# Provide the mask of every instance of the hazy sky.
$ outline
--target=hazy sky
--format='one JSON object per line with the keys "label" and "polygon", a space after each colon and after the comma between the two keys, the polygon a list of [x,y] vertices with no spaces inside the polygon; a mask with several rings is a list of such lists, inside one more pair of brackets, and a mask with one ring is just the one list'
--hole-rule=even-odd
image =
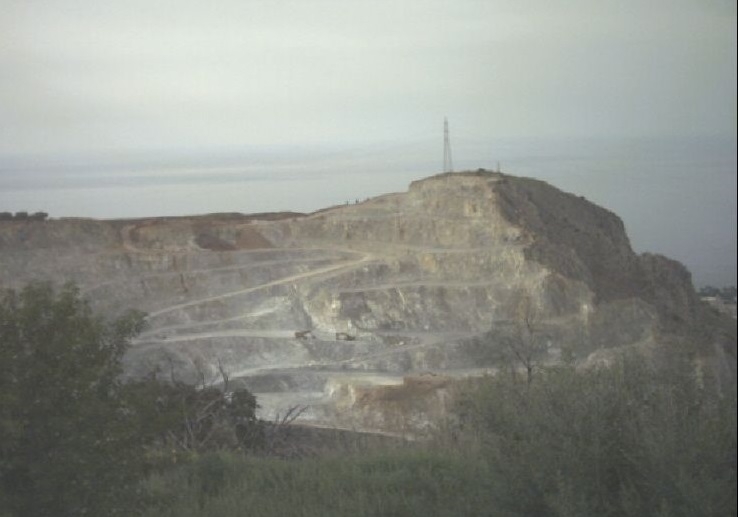
{"label": "hazy sky", "polygon": [[437,129],[443,114],[451,116],[457,132],[478,137],[515,136],[736,135],[736,0],[249,0],[0,0],[0,153],[212,148],[269,144],[356,143],[396,139]]}
{"label": "hazy sky", "polygon": [[[51,214],[110,217],[227,211],[310,210],[348,199],[405,189],[409,181],[440,171],[443,116],[451,119],[455,162],[462,167],[490,166],[502,158],[507,172],[536,176],[608,207],[622,217],[638,251],[655,250],[686,262],[702,282],[736,283],[736,0],[43,0],[0,0],[0,210],[48,210]],[[670,145],[642,144],[672,138]]]}

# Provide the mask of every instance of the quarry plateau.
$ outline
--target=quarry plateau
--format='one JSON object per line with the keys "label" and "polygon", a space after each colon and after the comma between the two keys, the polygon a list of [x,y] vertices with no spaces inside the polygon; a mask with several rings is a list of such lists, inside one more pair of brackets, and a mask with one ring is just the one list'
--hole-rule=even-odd
{"label": "quarry plateau", "polygon": [[297,407],[303,408],[300,419],[311,425],[394,433],[421,432],[444,411],[454,381],[461,378],[566,361],[584,366],[605,362],[619,351],[633,349],[650,355],[686,343],[695,348],[700,364],[735,376],[735,326],[698,300],[688,271],[680,263],[655,254],[635,254],[620,219],[610,211],[537,180],[481,171],[441,174],[411,183],[409,190],[310,213],[231,214],[126,220],[68,219],[0,222],[0,287],[17,288],[32,280],[75,281],[97,312],[113,317],[132,307],[147,313],[147,326],[125,356],[126,377],[153,375],[190,382],[219,383],[226,377],[256,394],[264,418],[275,418]]}

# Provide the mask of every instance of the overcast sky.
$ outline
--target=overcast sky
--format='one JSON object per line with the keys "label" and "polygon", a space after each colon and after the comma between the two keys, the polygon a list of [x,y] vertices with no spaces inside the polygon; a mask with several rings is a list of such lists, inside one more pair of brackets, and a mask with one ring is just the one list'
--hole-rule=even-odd
{"label": "overcast sky", "polygon": [[736,135],[736,0],[211,0],[0,0],[0,154],[106,151],[136,149],[217,149],[248,145],[356,144],[405,138],[438,130],[440,117],[449,114],[458,134],[482,138],[518,136],[605,136]]}
{"label": "overcast sky", "polygon": [[[0,210],[47,210],[54,216],[122,217],[227,211],[312,210],[338,202],[406,188],[408,182],[440,171],[443,116],[450,117],[455,162],[462,167],[492,166],[502,158],[506,172],[535,176],[610,208],[624,219],[637,251],[658,251],[686,262],[701,282],[736,283],[736,0],[87,0],[0,0]],[[666,146],[657,141],[678,138]],[[599,138],[596,145],[581,137]]]}

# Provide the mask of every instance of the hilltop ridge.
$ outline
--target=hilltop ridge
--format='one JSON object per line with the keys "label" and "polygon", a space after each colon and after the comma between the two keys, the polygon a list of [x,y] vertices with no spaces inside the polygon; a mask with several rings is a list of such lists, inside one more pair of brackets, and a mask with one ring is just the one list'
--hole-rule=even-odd
{"label": "hilltop ridge", "polygon": [[304,417],[318,423],[390,430],[423,426],[425,413],[442,410],[445,384],[424,382],[417,414],[402,408],[402,419],[370,392],[393,386],[417,386],[420,373],[434,372],[448,379],[500,369],[505,346],[520,318],[534,316],[541,364],[566,356],[582,362],[605,359],[610,352],[625,347],[650,350],[690,340],[713,367],[734,370],[735,338],[697,298],[688,271],[680,263],[657,255],[633,253],[621,218],[577,195],[562,192],[542,181],[483,171],[438,175],[413,182],[407,192],[383,195],[360,203],[332,207],[309,214],[213,214],[206,216],[105,221],[70,219],[36,222],[0,221],[0,281],[3,287],[17,287],[34,278],[77,282],[98,310],[112,315],[131,306],[148,312],[148,326],[126,358],[128,376],[143,375],[159,364],[181,379],[216,379],[219,365],[257,394],[267,416],[299,403],[311,407]]}

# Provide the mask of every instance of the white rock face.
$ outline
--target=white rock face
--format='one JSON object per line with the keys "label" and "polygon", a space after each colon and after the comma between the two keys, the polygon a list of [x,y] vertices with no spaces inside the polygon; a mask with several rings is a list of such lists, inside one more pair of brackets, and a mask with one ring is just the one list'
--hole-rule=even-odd
{"label": "white rock face", "polygon": [[[304,417],[328,424],[398,430],[403,425],[423,427],[423,410],[444,406],[446,383],[417,376],[422,372],[438,372],[444,379],[496,369],[510,333],[526,318],[534,320],[536,339],[545,343],[538,361],[553,361],[565,354],[582,359],[600,350],[624,346],[647,346],[660,334],[693,326],[699,308],[687,270],[664,257],[634,255],[619,217],[578,197],[558,191],[545,183],[493,173],[464,173],[437,176],[413,183],[407,193],[386,195],[359,204],[336,207],[310,214],[225,215],[121,221],[64,220],[40,222],[0,222],[0,281],[3,287],[18,287],[35,278],[77,282],[98,310],[111,315],[132,307],[148,312],[149,325],[126,356],[127,374],[136,377],[158,367],[163,373],[194,382],[200,374],[215,382],[219,365],[257,394],[265,415],[283,414],[293,403],[311,406]],[[411,403],[395,404],[404,386]],[[392,411],[413,414],[401,419]],[[366,395],[380,385],[379,395]]]}

